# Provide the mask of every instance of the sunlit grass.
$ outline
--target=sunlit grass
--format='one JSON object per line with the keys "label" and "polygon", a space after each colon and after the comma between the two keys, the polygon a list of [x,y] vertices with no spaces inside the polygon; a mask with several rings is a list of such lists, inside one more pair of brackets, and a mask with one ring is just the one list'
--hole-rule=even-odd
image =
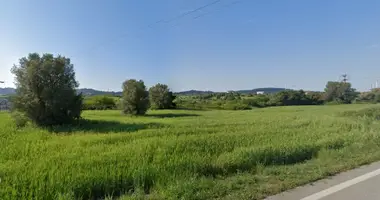
{"label": "sunlit grass", "polygon": [[154,111],[143,117],[123,117],[119,111],[87,111],[83,113],[84,119],[79,127],[56,127],[49,130],[28,126],[18,130],[7,113],[0,113],[0,179],[0,199],[102,199],[106,198],[137,199],[257,199],[366,163],[380,159],[380,142],[379,125],[376,117],[372,117],[380,107],[371,105],[347,105],[343,106],[310,106],[269,108],[244,111]]}

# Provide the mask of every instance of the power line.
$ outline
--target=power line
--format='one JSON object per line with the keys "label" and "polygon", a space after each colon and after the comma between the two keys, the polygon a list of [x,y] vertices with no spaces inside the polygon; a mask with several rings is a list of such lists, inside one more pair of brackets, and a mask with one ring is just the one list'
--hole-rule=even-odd
{"label": "power line", "polygon": [[184,17],[201,10],[216,4],[221,2],[221,0],[217,0],[212,2],[197,8],[186,12],[179,15],[169,20],[164,21],[165,23],[169,23],[173,21]]}
{"label": "power line", "polygon": [[[185,12],[171,18],[167,19],[161,19],[152,23],[151,23],[146,26],[142,26],[137,30],[143,30],[147,28],[151,28],[155,25],[162,23],[170,23],[177,20],[181,19],[187,16],[202,10],[209,7],[213,6],[221,2],[223,0],[216,0],[201,6],[193,9],[189,11]],[[120,35],[115,39],[119,39],[129,35],[129,33],[125,33]],[[102,45],[98,45],[92,48],[90,49],[94,49]],[[110,42],[104,42],[101,44],[105,44]]]}
{"label": "power line", "polygon": [[225,5],[220,9],[214,10],[215,11],[210,11],[206,13],[199,15],[193,18],[193,19],[197,19],[202,17],[213,13],[221,10],[221,9],[230,7],[242,2],[244,0],[238,0],[234,1],[230,3]]}
{"label": "power line", "polygon": [[[223,9],[231,7],[237,4],[242,2],[243,1],[245,0],[237,0],[232,2],[228,4],[227,4],[220,8],[215,10],[204,13],[196,16],[191,19],[195,20],[201,18],[208,15],[219,11]],[[176,27],[180,25],[180,23],[176,24],[171,27]]]}

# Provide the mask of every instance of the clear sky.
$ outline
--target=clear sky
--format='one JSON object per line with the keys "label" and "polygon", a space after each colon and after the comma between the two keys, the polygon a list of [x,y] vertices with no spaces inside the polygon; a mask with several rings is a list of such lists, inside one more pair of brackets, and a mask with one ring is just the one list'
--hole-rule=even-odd
{"label": "clear sky", "polygon": [[7,82],[1,86],[13,86],[13,78],[9,70],[17,60],[31,52],[60,54],[71,58],[81,87],[93,88],[103,90],[121,90],[121,83],[128,78],[143,79],[148,87],[158,82],[167,84],[175,91],[192,89],[222,91],[238,89],[250,89],[258,87],[276,87],[301,88],[308,90],[322,90],[328,80],[337,80],[341,74],[347,73],[354,87],[360,90],[367,90],[376,80],[380,80],[380,0],[251,0],[222,0],[210,6],[187,15],[180,15],[216,0],[33,0],[2,0],[0,7],[0,79]]}

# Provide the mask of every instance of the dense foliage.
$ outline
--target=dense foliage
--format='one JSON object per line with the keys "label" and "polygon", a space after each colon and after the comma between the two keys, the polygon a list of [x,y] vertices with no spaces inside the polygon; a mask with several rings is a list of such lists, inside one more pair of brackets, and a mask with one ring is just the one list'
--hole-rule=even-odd
{"label": "dense foliage", "polygon": [[375,88],[368,92],[366,92],[360,93],[360,94],[356,100],[358,101],[356,102],[371,103],[380,103],[380,88]]}
{"label": "dense foliage", "polygon": [[274,94],[243,95],[239,93],[234,92],[222,93],[218,93],[195,96],[179,96],[176,101],[179,108],[194,109],[211,109],[234,110],[244,110],[254,108],[260,108],[272,106],[280,106],[303,105],[320,105],[324,103],[323,98],[323,92],[305,92],[302,90],[285,90]]}
{"label": "dense foliage", "polygon": [[319,105],[324,104],[324,94],[323,92],[319,92],[311,91],[312,92],[307,92],[306,95],[308,99],[309,99],[311,103],[310,105]]}
{"label": "dense foliage", "polygon": [[13,99],[13,107],[14,109],[23,113],[32,121],[38,125],[55,125],[72,123],[72,122],[80,117],[82,104],[82,96],[76,93],[76,89],[79,85],[75,78],[74,66],[71,64],[70,59],[60,56],[55,57],[51,54],[45,54],[41,56],[35,52],[27,57],[20,58],[19,65],[15,65],[12,69],[12,73],[15,75],[16,95]]}
{"label": "dense foliage", "polygon": [[175,98],[175,97],[167,85],[158,83],[154,86],[152,86],[149,90],[150,109],[171,109],[175,108],[175,103],[173,102]]}
{"label": "dense foliage", "polygon": [[122,109],[124,114],[133,115],[144,115],[147,111],[149,107],[149,99],[148,92],[145,85],[143,81],[141,80],[138,81],[134,79],[130,79],[125,81],[122,86],[123,90],[123,94],[121,102]]}
{"label": "dense foliage", "polygon": [[353,88],[351,87],[351,83],[345,82],[337,82],[329,81],[326,86],[325,91],[325,101],[330,102],[335,102],[347,104],[352,103],[353,100],[358,96],[358,92]]}
{"label": "dense foliage", "polygon": [[244,103],[252,107],[256,107],[260,108],[267,107],[268,105],[269,99],[270,101],[270,96],[268,95],[262,94],[258,94],[260,95],[251,95],[248,97],[244,99],[243,98],[243,103]]}
{"label": "dense foliage", "polygon": [[103,95],[98,95],[96,96],[92,96],[86,97],[84,98],[83,109],[86,110],[105,110],[116,109],[117,107],[117,100],[120,98],[111,96]]}
{"label": "dense foliage", "polygon": [[286,90],[275,94],[271,97],[268,103],[268,105],[277,106],[282,106],[301,105],[314,105],[322,103],[317,99],[311,97],[313,97],[314,96],[309,96],[302,90],[297,91],[293,90]]}

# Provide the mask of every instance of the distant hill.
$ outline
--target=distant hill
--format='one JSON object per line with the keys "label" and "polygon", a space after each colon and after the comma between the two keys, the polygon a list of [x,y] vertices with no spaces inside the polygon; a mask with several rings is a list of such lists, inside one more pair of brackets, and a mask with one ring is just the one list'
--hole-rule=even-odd
{"label": "distant hill", "polygon": [[214,93],[216,92],[210,91],[206,91],[194,90],[190,90],[188,91],[177,92],[174,94],[179,95],[194,95],[209,94]]}
{"label": "distant hill", "polygon": [[80,93],[81,93],[86,96],[102,95],[106,95],[121,96],[122,94],[122,92],[105,91],[102,91],[89,88],[81,88],[83,89],[78,89],[77,92]]}
{"label": "distant hill", "polygon": [[[258,88],[250,90],[239,90],[233,91],[243,94],[254,94],[257,92],[261,91],[267,94],[270,93],[276,93],[287,89],[283,88],[276,88],[268,87],[266,88]],[[184,91],[175,93],[175,94],[180,95],[196,95],[207,94],[216,93],[212,91],[206,91],[194,90],[190,90],[188,91]]]}
{"label": "distant hill", "polygon": [[10,95],[15,94],[15,89],[13,88],[0,88],[0,95]]}
{"label": "distant hill", "polygon": [[[78,93],[81,93],[86,96],[102,95],[106,95],[121,96],[123,92],[106,91],[102,91],[89,88],[80,88],[82,89],[77,89]],[[285,90],[285,88],[274,88],[268,87],[266,88],[258,88],[250,90],[238,90],[234,92],[236,92],[244,94],[250,94],[255,93],[259,91],[263,91],[265,93],[274,93],[279,92]],[[195,95],[208,94],[215,93],[217,92],[209,91],[194,90],[191,90],[187,91],[177,92],[174,94],[179,95]],[[15,89],[13,88],[0,88],[0,95],[10,95],[15,94]]]}
{"label": "distant hill", "polygon": [[258,92],[264,92],[266,94],[271,93],[275,93],[286,90],[286,88],[277,88],[268,87],[264,88],[258,88],[250,90],[241,90],[235,91],[243,94],[250,94]]}

